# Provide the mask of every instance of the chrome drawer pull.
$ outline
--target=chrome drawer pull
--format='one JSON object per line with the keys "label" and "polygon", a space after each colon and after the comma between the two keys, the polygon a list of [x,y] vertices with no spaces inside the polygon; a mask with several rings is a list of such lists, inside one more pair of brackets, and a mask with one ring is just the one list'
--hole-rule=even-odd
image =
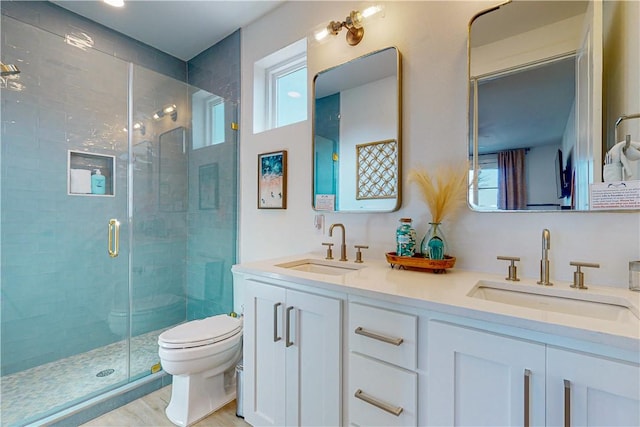
{"label": "chrome drawer pull", "polygon": [[564,427],[571,427],[571,383],[569,380],[563,379],[564,385]]}
{"label": "chrome drawer pull", "polygon": [[283,338],[278,335],[278,327],[277,329],[278,321],[278,307],[282,305],[283,304],[279,302],[274,304],[273,309],[273,342],[276,342],[281,340]]}
{"label": "chrome drawer pull", "polygon": [[524,372],[524,427],[530,427],[530,382],[532,373],[529,369],[525,369]]}
{"label": "chrome drawer pull", "polygon": [[398,338],[390,337],[376,333],[376,332],[369,331],[361,327],[357,327],[355,330],[356,334],[364,336],[397,346],[403,343],[403,338]]}
{"label": "chrome drawer pull", "polygon": [[387,412],[393,415],[398,416],[403,412],[403,408],[392,405],[377,399],[365,393],[360,389],[355,392],[354,396],[359,399],[374,406]]}
{"label": "chrome drawer pull", "polygon": [[287,348],[295,344],[294,343],[291,339],[291,332],[290,328],[291,318],[290,314],[293,309],[294,311],[294,306],[291,306],[286,308],[286,316],[285,333],[286,337],[285,338],[285,344]]}

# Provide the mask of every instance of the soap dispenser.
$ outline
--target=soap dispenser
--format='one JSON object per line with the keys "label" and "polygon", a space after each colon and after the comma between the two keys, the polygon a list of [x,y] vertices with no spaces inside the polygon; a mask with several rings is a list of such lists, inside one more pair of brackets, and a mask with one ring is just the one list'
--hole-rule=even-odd
{"label": "soap dispenser", "polygon": [[104,195],[106,191],[106,177],[101,174],[101,169],[95,169],[95,173],[91,177],[91,193],[94,194]]}

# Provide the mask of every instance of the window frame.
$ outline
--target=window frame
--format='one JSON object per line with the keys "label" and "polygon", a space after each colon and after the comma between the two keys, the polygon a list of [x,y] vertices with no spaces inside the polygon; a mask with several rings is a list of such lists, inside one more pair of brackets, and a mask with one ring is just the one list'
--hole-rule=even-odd
{"label": "window frame", "polygon": [[[265,70],[265,87],[266,91],[265,96],[265,123],[267,123],[269,129],[273,129],[291,124],[295,122],[279,125],[278,120],[279,115],[277,93],[278,95],[278,82],[280,78],[286,76],[303,69],[307,69],[307,53],[305,51],[280,62],[270,67]],[[308,102],[308,92],[306,98]]]}

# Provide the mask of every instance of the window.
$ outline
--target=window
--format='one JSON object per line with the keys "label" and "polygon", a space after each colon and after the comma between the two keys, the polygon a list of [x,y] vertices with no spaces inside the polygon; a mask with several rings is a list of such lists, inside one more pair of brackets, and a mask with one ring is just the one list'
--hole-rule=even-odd
{"label": "window", "polygon": [[193,150],[222,143],[226,142],[225,111],[225,102],[223,98],[205,91],[201,90],[193,94],[192,99],[192,116]]}
{"label": "window", "polygon": [[254,133],[285,126],[302,121],[307,120],[307,91],[308,84],[307,75],[306,52],[306,39],[302,39],[254,63]]}
{"label": "window", "polygon": [[211,96],[206,103],[206,122],[207,130],[206,134],[210,137],[211,145],[219,144],[225,142],[225,106],[224,101],[221,97],[215,96]]}
{"label": "window", "polygon": [[479,155],[479,162],[477,194],[474,194],[475,190],[473,183],[474,170],[470,170],[469,180],[470,184],[469,188],[470,194],[469,200],[473,200],[473,205],[480,209],[497,209],[498,187],[498,166],[496,154]]}
{"label": "window", "polygon": [[302,121],[307,119],[307,79],[306,54],[305,54],[287,61],[273,68],[268,71],[269,88],[268,101],[269,99],[268,118],[271,128],[275,128]]}

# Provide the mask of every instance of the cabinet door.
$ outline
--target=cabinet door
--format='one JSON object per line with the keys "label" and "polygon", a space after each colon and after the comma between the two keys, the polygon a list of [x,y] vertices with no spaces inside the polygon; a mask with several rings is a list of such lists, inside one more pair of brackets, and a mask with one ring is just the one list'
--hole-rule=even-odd
{"label": "cabinet door", "polygon": [[[286,355],[287,371],[286,384],[286,426],[339,426],[341,421],[341,359],[342,355],[341,342],[341,300],[295,291],[287,290],[287,307],[285,311],[285,327],[289,323],[289,330]],[[285,341],[287,341],[287,334],[285,329]]]}
{"label": "cabinet door", "polygon": [[433,426],[502,426],[545,425],[545,346],[462,327],[430,321],[428,335],[427,367],[428,371],[426,399],[421,399],[420,404],[427,406],[427,424]]}
{"label": "cabinet door", "polygon": [[285,426],[285,354],[283,317],[285,308],[286,294],[285,289],[248,279],[246,283],[245,292],[244,351],[244,413],[246,421],[253,425],[266,426]]}
{"label": "cabinet door", "polygon": [[547,348],[547,426],[640,426],[640,366],[556,348]]}

